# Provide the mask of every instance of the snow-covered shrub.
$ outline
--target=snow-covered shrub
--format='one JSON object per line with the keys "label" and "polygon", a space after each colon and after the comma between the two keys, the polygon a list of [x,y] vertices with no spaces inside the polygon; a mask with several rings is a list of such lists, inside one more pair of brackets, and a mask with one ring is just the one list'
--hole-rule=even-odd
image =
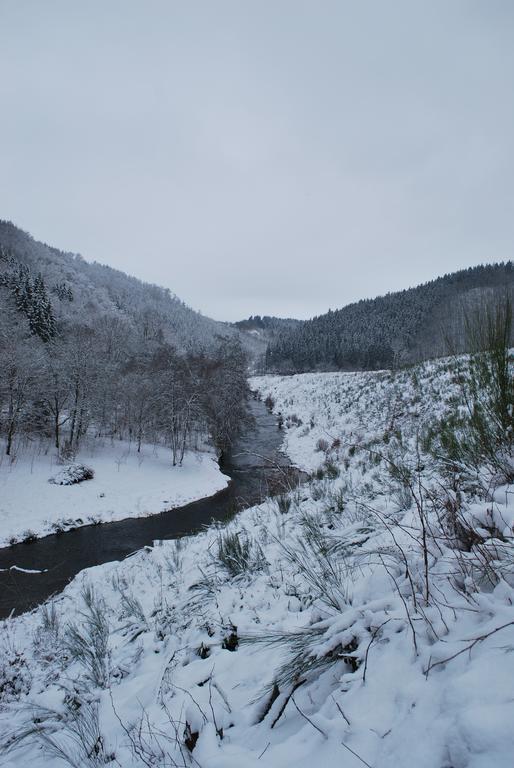
{"label": "snow-covered shrub", "polygon": [[16,701],[23,695],[28,693],[31,687],[32,677],[23,653],[17,649],[7,636],[6,637],[0,648],[0,704],[4,704],[10,701]]}
{"label": "snow-covered shrub", "polygon": [[86,465],[76,463],[66,466],[53,477],[48,482],[59,485],[73,485],[84,481],[93,479],[94,475],[94,470]]}
{"label": "snow-covered shrub", "polygon": [[302,421],[298,416],[298,415],[294,413],[288,415],[286,421],[286,426],[289,428],[294,427],[298,427],[302,426],[303,422]]}

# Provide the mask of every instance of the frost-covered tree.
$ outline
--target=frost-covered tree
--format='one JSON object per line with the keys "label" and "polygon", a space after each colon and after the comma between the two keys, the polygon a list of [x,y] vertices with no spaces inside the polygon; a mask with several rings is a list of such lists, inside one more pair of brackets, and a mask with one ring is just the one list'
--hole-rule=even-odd
{"label": "frost-covered tree", "polygon": [[33,415],[32,403],[37,395],[42,363],[42,351],[23,325],[6,321],[13,316],[8,307],[0,325],[0,401],[1,427],[6,439],[5,450],[6,455],[12,455],[15,436],[21,431],[30,431],[33,425],[31,422]]}
{"label": "frost-covered tree", "polygon": [[87,433],[118,439],[135,440],[139,451],[144,440],[169,446],[172,464],[180,464],[187,449],[198,445],[198,436],[210,435],[219,451],[229,446],[245,413],[246,379],[246,357],[237,342],[238,330],[206,319],[184,305],[166,289],[145,284],[122,273],[40,244],[10,224],[0,221],[0,295],[2,340],[0,383],[0,431],[11,452],[15,434],[25,433],[33,438],[51,439],[57,451],[75,453]]}

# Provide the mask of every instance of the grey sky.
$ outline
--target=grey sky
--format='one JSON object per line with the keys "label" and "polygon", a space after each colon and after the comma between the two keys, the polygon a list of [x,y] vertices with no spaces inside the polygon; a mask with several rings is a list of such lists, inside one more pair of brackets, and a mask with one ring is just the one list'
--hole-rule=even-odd
{"label": "grey sky", "polygon": [[237,319],[253,313],[308,317],[360,298],[410,286],[463,266],[512,258],[514,237],[514,2],[510,0],[334,0],[232,0],[0,0],[0,218],[9,218],[38,238],[168,287],[189,304],[218,319]]}

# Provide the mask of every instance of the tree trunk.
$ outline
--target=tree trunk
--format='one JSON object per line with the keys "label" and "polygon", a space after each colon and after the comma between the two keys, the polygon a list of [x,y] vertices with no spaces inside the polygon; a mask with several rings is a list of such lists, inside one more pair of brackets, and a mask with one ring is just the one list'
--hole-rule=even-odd
{"label": "tree trunk", "polygon": [[54,426],[55,446],[58,451],[60,447],[60,423],[59,419],[60,413],[59,405],[57,395],[54,399]]}
{"label": "tree trunk", "polygon": [[7,436],[6,456],[11,456],[11,451],[13,438],[15,433],[15,421],[10,421]]}
{"label": "tree trunk", "polygon": [[76,424],[77,412],[79,397],[79,388],[77,384],[75,387],[75,392],[74,403],[72,412],[72,416],[70,432],[69,444],[72,449],[75,436],[75,428]]}

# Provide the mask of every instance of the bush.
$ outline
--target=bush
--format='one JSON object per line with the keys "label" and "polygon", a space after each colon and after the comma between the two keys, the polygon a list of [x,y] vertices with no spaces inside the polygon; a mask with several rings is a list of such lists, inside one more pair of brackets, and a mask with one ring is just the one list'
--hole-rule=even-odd
{"label": "bush", "polygon": [[86,465],[80,464],[70,464],[57,473],[53,478],[50,478],[49,482],[58,485],[70,485],[93,479],[94,475],[94,470]]}

